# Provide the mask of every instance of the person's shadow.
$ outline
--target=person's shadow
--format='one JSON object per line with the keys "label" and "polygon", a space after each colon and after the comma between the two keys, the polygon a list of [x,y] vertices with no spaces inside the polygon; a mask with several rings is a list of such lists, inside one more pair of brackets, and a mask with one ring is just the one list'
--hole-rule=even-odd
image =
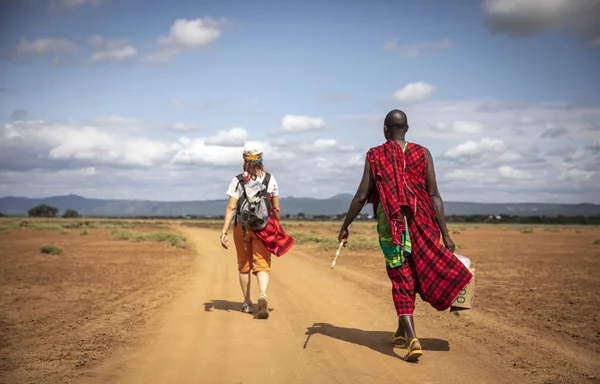
{"label": "person's shadow", "polygon": [[[211,312],[214,310],[220,310],[228,312],[232,311],[233,312],[237,312],[248,315],[253,315],[256,319],[257,317],[258,308],[255,302],[254,304],[254,309],[253,313],[245,313],[240,311],[243,302],[234,302],[226,300],[212,300],[209,302],[203,303],[205,312]],[[271,312],[275,309],[272,308],[268,308],[268,311]]]}
{"label": "person's shadow", "polygon": [[[303,348],[306,349],[311,336],[315,334],[320,334],[340,340],[367,347],[382,354],[398,358],[402,357],[394,353],[392,338],[394,332],[386,331],[366,331],[358,329],[341,327],[336,326],[326,323],[314,323],[311,327],[307,328],[307,338]],[[423,351],[449,351],[450,347],[448,341],[434,338],[419,338]],[[403,350],[402,354],[406,353]]]}

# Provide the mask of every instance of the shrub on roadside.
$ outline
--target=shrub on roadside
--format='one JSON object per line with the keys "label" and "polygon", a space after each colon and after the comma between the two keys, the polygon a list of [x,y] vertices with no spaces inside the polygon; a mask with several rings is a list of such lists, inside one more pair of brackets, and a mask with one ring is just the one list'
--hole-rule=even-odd
{"label": "shrub on roadside", "polygon": [[37,224],[33,224],[32,227],[38,230],[54,230],[61,231],[62,229],[61,225],[46,223],[35,223]]}
{"label": "shrub on roadside", "polygon": [[40,252],[45,254],[58,255],[62,253],[63,252],[62,248],[59,247],[54,245],[45,245],[40,248]]}
{"label": "shrub on roadside", "polygon": [[171,246],[178,248],[189,248],[185,238],[176,234],[164,232],[141,233],[115,230],[111,232],[111,233],[114,238],[118,240],[125,240],[139,242],[148,241],[163,242],[167,242]]}

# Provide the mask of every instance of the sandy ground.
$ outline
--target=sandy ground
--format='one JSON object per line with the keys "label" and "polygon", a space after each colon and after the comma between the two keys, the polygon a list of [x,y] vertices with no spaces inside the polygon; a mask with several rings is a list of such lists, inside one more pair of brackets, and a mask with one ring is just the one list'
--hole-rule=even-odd
{"label": "sandy ground", "polygon": [[[418,364],[408,364],[399,358],[405,351],[391,348],[391,335],[397,323],[390,295],[390,286],[377,251],[344,250],[334,271],[330,267],[332,253],[314,245],[299,245],[282,258],[274,258],[269,295],[270,319],[264,321],[238,311],[241,299],[234,251],[220,249],[217,230],[209,228],[177,227],[193,246],[190,250],[173,249],[160,244],[115,241],[102,231],[87,238],[41,231],[34,237],[24,231],[0,234],[0,289],[1,383],[373,383],[389,383],[408,380],[423,383],[600,383],[599,295],[600,246],[592,244],[600,233],[597,228],[535,230],[531,233],[521,233],[521,228],[484,227],[456,228],[454,237],[461,253],[470,257],[476,269],[476,300],[474,309],[457,313],[437,312],[419,300],[416,316],[417,331],[426,352]],[[324,236],[335,235],[335,227],[325,224],[289,225],[290,231],[310,231]],[[38,255],[37,248],[52,239],[66,243],[63,256]],[[359,224],[352,236],[369,236],[373,224]],[[258,294],[253,280],[253,298]]]}

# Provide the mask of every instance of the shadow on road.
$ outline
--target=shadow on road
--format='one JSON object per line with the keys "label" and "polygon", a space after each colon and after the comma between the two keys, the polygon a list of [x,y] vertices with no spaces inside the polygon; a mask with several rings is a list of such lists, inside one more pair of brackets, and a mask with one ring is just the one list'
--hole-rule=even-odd
{"label": "shadow on road", "polygon": [[213,310],[236,311],[236,312],[240,310],[242,303],[240,302],[233,302],[225,300],[212,300],[209,302],[204,303],[205,311],[209,312]]}
{"label": "shadow on road", "polygon": [[[209,302],[203,303],[205,312],[210,312],[214,309],[215,310],[220,310],[229,312],[230,311],[243,313],[240,310],[243,302],[234,302],[226,300],[212,300]],[[254,305],[254,313],[250,313],[247,315],[254,315],[255,318],[258,310],[256,303]],[[272,308],[268,308],[268,311],[271,312],[275,309]]]}
{"label": "shadow on road", "polygon": [[[358,329],[341,327],[336,326],[326,323],[314,323],[312,327],[307,328],[307,338],[304,346],[304,350],[307,346],[310,338],[313,334],[320,334],[340,340],[367,347],[380,353],[393,357],[400,358],[393,350],[392,339],[393,332],[387,331],[367,331]],[[439,339],[429,338],[418,338],[424,351],[449,351],[450,347],[448,341]],[[405,354],[405,350],[401,349],[401,354]]]}

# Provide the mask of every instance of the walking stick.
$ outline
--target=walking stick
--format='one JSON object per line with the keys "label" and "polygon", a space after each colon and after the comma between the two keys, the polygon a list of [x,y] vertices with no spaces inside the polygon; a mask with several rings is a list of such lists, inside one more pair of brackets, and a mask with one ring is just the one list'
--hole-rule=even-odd
{"label": "walking stick", "polygon": [[331,268],[334,269],[334,268],[336,264],[337,257],[339,256],[341,248],[343,247],[344,243],[344,241],[342,240],[339,245],[332,262]]}

